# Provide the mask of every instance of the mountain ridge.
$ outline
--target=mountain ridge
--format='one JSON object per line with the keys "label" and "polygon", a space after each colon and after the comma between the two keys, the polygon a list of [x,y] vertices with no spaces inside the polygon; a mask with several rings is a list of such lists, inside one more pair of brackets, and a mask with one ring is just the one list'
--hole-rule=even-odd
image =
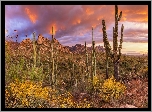
{"label": "mountain ridge", "polygon": [[[52,49],[51,47],[52,41],[54,44],[53,43],[54,51],[54,52],[67,53],[81,54],[85,53],[85,46],[80,44],[76,44],[76,45],[69,47],[71,46],[63,46],[57,39],[53,37],[51,41],[50,39],[43,37],[40,33],[39,35],[35,42],[36,42],[36,44],[38,48],[42,54],[46,53]],[[17,48],[20,52],[24,52],[24,54],[30,54],[30,52],[33,52],[33,41],[29,38],[27,38],[23,40],[20,43],[18,42],[9,41],[5,40],[5,44],[8,44],[10,47],[12,51],[17,50]],[[105,51],[104,47],[99,45],[95,47],[96,52],[103,52]],[[90,53],[91,53],[92,47],[87,47],[87,52]]]}

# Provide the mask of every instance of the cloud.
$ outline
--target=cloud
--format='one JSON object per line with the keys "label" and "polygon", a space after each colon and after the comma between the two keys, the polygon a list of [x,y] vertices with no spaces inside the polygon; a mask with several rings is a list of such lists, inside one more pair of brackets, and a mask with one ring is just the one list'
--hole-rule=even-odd
{"label": "cloud", "polygon": [[[34,31],[35,31],[37,36],[40,34],[44,35],[49,38],[51,38],[52,31],[52,27],[53,25],[54,29],[55,38],[57,38],[61,44],[68,45],[74,45],[77,43],[84,43],[85,41],[89,44],[91,44],[92,32],[92,26],[94,29],[94,40],[95,40],[97,44],[102,42],[102,35],[103,37],[102,28],[102,20],[104,19],[106,22],[107,33],[109,41],[112,41],[113,37],[113,30],[115,18],[114,11],[115,6],[113,5],[12,5],[8,5],[5,9],[5,25],[6,23],[5,29],[8,30],[8,35],[12,35],[15,36],[14,30],[18,30],[17,34],[19,35],[19,39],[20,41],[25,38],[26,38],[25,35],[31,36]],[[122,18],[120,22],[119,23],[119,39],[120,37],[120,29],[122,24],[124,24],[124,41],[129,42],[147,42],[148,32],[148,6],[144,5],[118,5],[119,12],[122,11]]]}

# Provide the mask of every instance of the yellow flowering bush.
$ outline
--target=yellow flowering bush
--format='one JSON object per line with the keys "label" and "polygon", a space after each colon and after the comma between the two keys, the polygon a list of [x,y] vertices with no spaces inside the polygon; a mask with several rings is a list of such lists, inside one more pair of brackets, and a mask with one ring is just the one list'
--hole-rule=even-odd
{"label": "yellow flowering bush", "polygon": [[52,107],[59,108],[89,108],[90,106],[89,102],[87,101],[81,102],[78,104],[72,99],[74,99],[72,95],[68,92],[65,92],[61,94],[60,92],[54,89],[52,89],[49,87],[42,88],[42,83],[40,82],[27,81],[21,82],[19,80],[15,80],[15,81],[11,83],[6,87],[5,92],[5,107],[8,108],[54,108]]}
{"label": "yellow flowering bush", "polygon": [[98,85],[99,81],[98,77],[96,76],[94,76],[93,79],[93,84],[94,86]]}
{"label": "yellow flowering bush", "polygon": [[74,105],[74,108],[91,108],[91,106],[90,102],[85,99],[81,101],[78,102],[80,103],[74,103],[75,107]]}
{"label": "yellow flowering bush", "polygon": [[101,82],[97,76],[94,76],[93,79],[93,85],[95,90],[102,88],[101,87]]}
{"label": "yellow flowering bush", "polygon": [[105,80],[103,84],[101,90],[100,88],[101,94],[102,95],[100,95],[104,101],[108,101],[108,102],[112,99],[119,99],[121,95],[125,92],[126,88],[125,85],[121,84],[123,83],[118,82],[117,83],[114,77],[115,76],[113,76],[110,78]]}
{"label": "yellow flowering bush", "polygon": [[9,108],[10,107],[20,107],[18,108],[27,107],[41,107],[41,105],[43,105],[47,103],[49,98],[49,91],[51,91],[51,89],[49,88],[43,88],[41,87],[42,83],[40,82],[34,83],[36,82],[29,81],[21,82],[17,80],[15,80],[15,82],[10,83],[8,87],[5,90],[5,106]]}
{"label": "yellow flowering bush", "polygon": [[55,93],[57,94],[52,93],[51,98],[51,103],[54,107],[63,108],[69,108],[73,107],[74,104],[73,97],[69,92],[65,92],[61,94],[59,94]]}

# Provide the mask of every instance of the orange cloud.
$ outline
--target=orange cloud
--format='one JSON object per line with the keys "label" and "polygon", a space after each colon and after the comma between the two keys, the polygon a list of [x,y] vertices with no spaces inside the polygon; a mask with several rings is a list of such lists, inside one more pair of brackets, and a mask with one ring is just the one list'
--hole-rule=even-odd
{"label": "orange cloud", "polygon": [[144,5],[142,6],[128,6],[122,7],[121,5],[121,9],[119,11],[121,10],[122,12],[122,21],[126,21],[139,22],[148,22],[148,6]]}
{"label": "orange cloud", "polygon": [[31,12],[32,11],[28,8],[25,8],[25,11],[26,13],[29,17],[33,24],[34,22],[35,24],[37,17],[37,15]]}
{"label": "orange cloud", "polygon": [[102,19],[103,17],[104,16],[101,16],[97,17],[97,19],[98,21]]}
{"label": "orange cloud", "polygon": [[95,24],[91,26],[93,27],[94,28],[98,25]]}
{"label": "orange cloud", "polygon": [[61,26],[60,29],[65,30],[66,29],[65,26]]}
{"label": "orange cloud", "polygon": [[94,13],[94,11],[89,8],[86,9],[86,14],[89,15],[95,14]]}
{"label": "orange cloud", "polygon": [[135,14],[143,14],[147,15],[148,13],[148,11],[140,11]]}
{"label": "orange cloud", "polygon": [[72,24],[74,25],[82,23],[81,22],[81,20],[79,19],[75,20],[73,20]]}

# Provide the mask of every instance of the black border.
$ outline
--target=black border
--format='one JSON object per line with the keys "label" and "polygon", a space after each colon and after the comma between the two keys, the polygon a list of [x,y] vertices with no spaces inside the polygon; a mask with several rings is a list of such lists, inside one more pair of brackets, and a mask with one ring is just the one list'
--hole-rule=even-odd
{"label": "black border", "polygon": [[5,5],[50,5],[71,5],[148,5],[148,68],[150,68],[150,69],[148,69],[149,74],[148,77],[148,108],[105,108],[107,109],[99,108],[94,108],[85,109],[81,108],[75,109],[70,108],[66,109],[67,108],[57,109],[53,108],[49,109],[45,109],[23,108],[5,108],[5,78],[4,71],[0,73],[2,74],[1,77],[2,77],[1,82],[2,93],[1,96],[2,100],[1,105],[1,110],[10,111],[30,111],[28,110],[35,111],[53,111],[53,110],[57,111],[61,110],[62,111],[105,111],[103,110],[108,111],[150,111],[151,109],[151,5],[151,1],[1,1],[1,22],[2,27],[1,32],[2,32],[1,36],[2,42],[1,40],[2,50],[2,63],[3,63],[1,67],[2,67],[1,70],[5,70],[5,38],[4,40],[5,34]]}

